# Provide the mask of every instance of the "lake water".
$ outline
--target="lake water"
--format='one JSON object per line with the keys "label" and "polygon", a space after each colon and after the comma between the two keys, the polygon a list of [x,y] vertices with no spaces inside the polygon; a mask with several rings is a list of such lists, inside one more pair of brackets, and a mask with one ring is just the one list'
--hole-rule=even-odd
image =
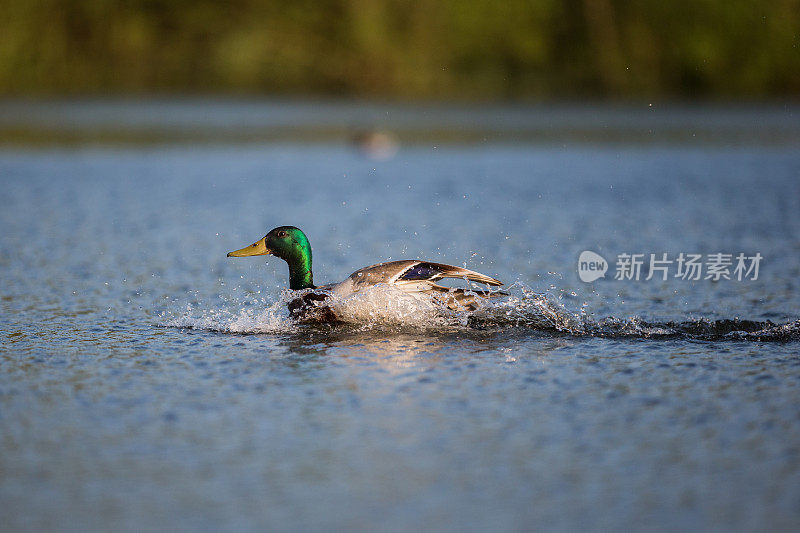
{"label": "lake water", "polygon": [[[798,530],[800,517],[800,138],[784,112],[727,111],[711,122],[763,132],[757,139],[729,134],[720,142],[693,143],[689,134],[656,142],[583,142],[573,136],[518,136],[512,143],[470,134],[471,141],[402,143],[392,159],[373,160],[334,136],[311,143],[281,137],[273,142],[212,142],[8,145],[0,151],[0,510],[4,530],[99,530],[492,530]],[[419,258],[465,266],[505,281],[512,296],[494,301],[470,317],[411,304],[382,288],[344,303],[354,323],[333,327],[298,327],[285,312],[286,264],[276,258],[228,259],[225,255],[285,223],[303,228],[312,243],[316,283],[339,281],[358,268],[385,260]],[[673,261],[682,253],[762,255],[757,279],[681,279],[673,262],[665,280],[645,263],[639,279],[614,280],[619,254],[665,254]],[[609,261],[606,277],[586,284],[578,276],[578,256],[589,249]],[[690,132],[694,125],[685,113],[668,125],[673,132]],[[598,114],[629,125],[627,112],[601,109]],[[201,127],[233,129],[237,113]],[[463,110],[465,124],[484,120]],[[519,123],[515,110],[505,111],[510,125]]]}

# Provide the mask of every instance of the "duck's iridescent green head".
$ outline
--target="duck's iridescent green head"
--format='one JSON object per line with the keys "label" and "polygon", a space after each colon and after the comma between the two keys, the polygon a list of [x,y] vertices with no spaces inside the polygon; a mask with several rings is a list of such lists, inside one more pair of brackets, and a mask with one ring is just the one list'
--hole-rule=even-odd
{"label": "duck's iridescent green head", "polygon": [[310,244],[305,234],[298,228],[291,226],[282,226],[273,229],[263,238],[251,245],[227,254],[228,257],[242,257],[264,255],[273,255],[285,260],[289,264],[290,282],[290,289],[297,289],[313,288],[312,255]]}

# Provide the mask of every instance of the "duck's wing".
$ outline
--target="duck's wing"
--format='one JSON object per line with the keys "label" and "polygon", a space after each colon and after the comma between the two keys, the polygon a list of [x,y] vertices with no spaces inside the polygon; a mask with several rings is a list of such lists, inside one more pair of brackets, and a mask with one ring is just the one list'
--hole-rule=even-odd
{"label": "duck's wing", "polygon": [[417,260],[404,260],[382,263],[363,268],[355,272],[344,281],[333,287],[334,292],[341,294],[348,294],[370,286],[382,283],[396,286],[409,291],[421,291],[436,290],[440,288],[435,281],[445,278],[464,279],[493,286],[501,286],[502,282],[489,276],[463,268],[439,263]]}
{"label": "duck's wing", "polygon": [[480,300],[496,297],[507,296],[507,293],[496,291],[487,291],[459,288],[452,288],[439,285],[435,281],[445,278],[463,279],[492,286],[501,286],[502,282],[489,276],[463,268],[445,264],[420,261],[400,274],[394,285],[406,291],[417,292],[424,292],[453,310],[465,309],[471,311],[478,309]]}
{"label": "duck's wing", "polygon": [[501,281],[486,275],[460,267],[445,264],[422,261],[411,261],[412,264],[402,270],[394,281],[394,283],[421,281],[433,282],[445,278],[466,279],[470,281],[486,284],[492,286],[500,286],[504,284]]}

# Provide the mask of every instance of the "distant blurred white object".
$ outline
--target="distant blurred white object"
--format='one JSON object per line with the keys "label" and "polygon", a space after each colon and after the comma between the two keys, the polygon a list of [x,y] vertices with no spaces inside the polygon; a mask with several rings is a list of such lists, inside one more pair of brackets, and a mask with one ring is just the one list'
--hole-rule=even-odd
{"label": "distant blurred white object", "polygon": [[388,132],[376,130],[364,130],[356,133],[353,137],[353,141],[358,150],[366,156],[375,160],[385,160],[393,158],[396,154],[399,148],[399,144],[397,138],[392,134]]}

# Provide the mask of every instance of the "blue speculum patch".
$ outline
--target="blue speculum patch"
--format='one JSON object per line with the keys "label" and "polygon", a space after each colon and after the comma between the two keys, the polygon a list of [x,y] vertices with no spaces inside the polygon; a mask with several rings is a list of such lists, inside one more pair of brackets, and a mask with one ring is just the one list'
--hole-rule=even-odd
{"label": "blue speculum patch", "polygon": [[399,278],[403,280],[425,280],[430,279],[440,272],[439,270],[428,263],[421,263],[410,269]]}

